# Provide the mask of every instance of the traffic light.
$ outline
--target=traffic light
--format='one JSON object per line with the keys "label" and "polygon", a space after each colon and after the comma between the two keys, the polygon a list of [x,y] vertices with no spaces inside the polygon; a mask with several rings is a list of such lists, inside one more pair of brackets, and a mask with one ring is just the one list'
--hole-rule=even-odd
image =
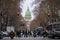
{"label": "traffic light", "polygon": [[52,16],[50,15],[52,14],[48,13],[48,17]]}

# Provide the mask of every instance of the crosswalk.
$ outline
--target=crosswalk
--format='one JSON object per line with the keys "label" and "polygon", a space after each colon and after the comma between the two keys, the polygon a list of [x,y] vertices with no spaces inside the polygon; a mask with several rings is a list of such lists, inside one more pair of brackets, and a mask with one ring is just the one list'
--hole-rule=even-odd
{"label": "crosswalk", "polygon": [[[42,40],[44,38],[42,37],[34,37],[36,38],[32,37],[14,37],[14,39],[12,40]],[[11,40],[11,38],[10,37],[6,37],[4,38],[0,40]]]}
{"label": "crosswalk", "polygon": [[9,37],[3,37],[5,38],[1,39],[0,40],[60,40],[60,39],[50,39],[46,37],[47,38],[39,37],[34,37],[36,38],[32,37],[14,37],[14,39],[12,39]]}

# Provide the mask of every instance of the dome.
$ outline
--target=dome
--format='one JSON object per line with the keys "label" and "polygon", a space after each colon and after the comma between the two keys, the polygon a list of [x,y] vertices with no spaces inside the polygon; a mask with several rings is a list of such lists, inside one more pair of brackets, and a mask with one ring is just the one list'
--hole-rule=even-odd
{"label": "dome", "polygon": [[25,16],[31,16],[31,13],[28,6],[26,13],[25,12]]}

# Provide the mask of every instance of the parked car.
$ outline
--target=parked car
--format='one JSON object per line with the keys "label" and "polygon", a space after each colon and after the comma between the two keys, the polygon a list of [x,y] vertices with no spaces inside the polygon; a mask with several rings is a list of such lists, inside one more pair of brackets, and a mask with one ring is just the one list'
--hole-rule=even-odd
{"label": "parked car", "polygon": [[49,38],[59,37],[60,39],[60,22],[55,22],[50,24],[49,23],[46,27],[46,31],[48,39]]}
{"label": "parked car", "polygon": [[2,32],[3,36],[4,37],[8,37],[9,36],[9,32],[5,31]]}

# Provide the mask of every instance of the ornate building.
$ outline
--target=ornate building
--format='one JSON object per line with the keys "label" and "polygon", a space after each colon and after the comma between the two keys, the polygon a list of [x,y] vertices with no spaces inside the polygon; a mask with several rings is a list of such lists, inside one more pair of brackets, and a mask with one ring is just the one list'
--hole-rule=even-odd
{"label": "ornate building", "polygon": [[28,6],[25,14],[25,18],[24,18],[27,23],[27,30],[30,30],[30,26],[31,18],[31,13],[29,9],[29,8]]}

